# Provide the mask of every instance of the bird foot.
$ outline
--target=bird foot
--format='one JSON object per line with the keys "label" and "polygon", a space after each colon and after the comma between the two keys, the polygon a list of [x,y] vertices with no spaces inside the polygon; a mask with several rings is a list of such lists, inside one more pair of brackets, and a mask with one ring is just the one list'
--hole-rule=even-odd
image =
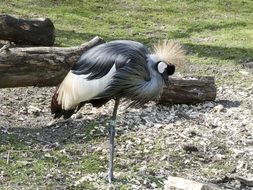
{"label": "bird foot", "polygon": [[112,173],[109,173],[107,177],[107,178],[110,184],[111,183],[113,183],[111,182],[115,180],[115,179]]}

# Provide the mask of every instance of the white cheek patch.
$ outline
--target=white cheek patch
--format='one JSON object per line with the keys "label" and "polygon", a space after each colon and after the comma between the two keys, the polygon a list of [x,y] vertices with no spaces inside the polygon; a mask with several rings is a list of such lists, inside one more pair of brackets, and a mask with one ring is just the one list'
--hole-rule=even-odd
{"label": "white cheek patch", "polygon": [[161,73],[162,74],[165,70],[167,68],[167,64],[163,62],[159,62],[161,63],[158,63],[157,70],[158,68],[159,73]]}

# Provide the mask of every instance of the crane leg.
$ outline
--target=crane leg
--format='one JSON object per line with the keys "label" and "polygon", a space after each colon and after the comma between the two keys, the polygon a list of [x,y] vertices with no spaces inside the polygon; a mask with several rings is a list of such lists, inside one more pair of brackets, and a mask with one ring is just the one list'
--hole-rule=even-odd
{"label": "crane leg", "polygon": [[115,134],[116,118],[117,112],[119,104],[119,99],[116,99],[115,102],[113,113],[112,117],[111,118],[109,129],[110,145],[109,162],[108,179],[109,182],[111,183],[114,178],[113,171],[113,167],[114,151],[114,142]]}

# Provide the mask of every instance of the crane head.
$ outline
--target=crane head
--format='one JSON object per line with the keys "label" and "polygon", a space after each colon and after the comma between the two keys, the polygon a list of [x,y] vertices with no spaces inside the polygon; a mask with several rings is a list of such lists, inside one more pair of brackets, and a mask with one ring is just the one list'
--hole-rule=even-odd
{"label": "crane head", "polygon": [[153,48],[153,54],[157,56],[160,60],[163,60],[163,62],[169,65],[173,64],[174,65],[177,67],[179,67],[183,65],[185,61],[185,51],[181,45],[177,42],[173,41],[168,41],[166,40],[164,41],[154,45]]}
{"label": "crane head", "polygon": [[168,76],[172,75],[175,71],[175,67],[179,67],[184,63],[185,59],[185,51],[182,46],[178,43],[174,41],[168,41],[166,40],[164,41],[154,45],[153,48],[153,53],[157,59],[158,60],[163,60],[159,62],[157,62],[157,68],[158,72],[162,75],[165,82],[168,86]]}
{"label": "crane head", "polygon": [[175,66],[172,64],[168,64],[162,61],[159,61],[157,64],[157,70],[162,76],[164,80],[166,85],[168,85],[168,77],[169,75],[173,75],[175,71]]}

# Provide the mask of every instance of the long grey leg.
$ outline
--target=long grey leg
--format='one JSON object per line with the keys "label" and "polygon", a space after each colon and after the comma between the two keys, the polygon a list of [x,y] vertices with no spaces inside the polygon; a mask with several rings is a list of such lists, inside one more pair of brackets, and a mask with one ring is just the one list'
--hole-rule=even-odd
{"label": "long grey leg", "polygon": [[116,99],[115,102],[113,113],[113,114],[111,118],[109,129],[110,145],[110,149],[109,162],[108,179],[110,183],[111,183],[114,178],[113,171],[113,166],[114,150],[114,140],[115,134],[116,118],[117,112],[119,104],[119,99]]}

